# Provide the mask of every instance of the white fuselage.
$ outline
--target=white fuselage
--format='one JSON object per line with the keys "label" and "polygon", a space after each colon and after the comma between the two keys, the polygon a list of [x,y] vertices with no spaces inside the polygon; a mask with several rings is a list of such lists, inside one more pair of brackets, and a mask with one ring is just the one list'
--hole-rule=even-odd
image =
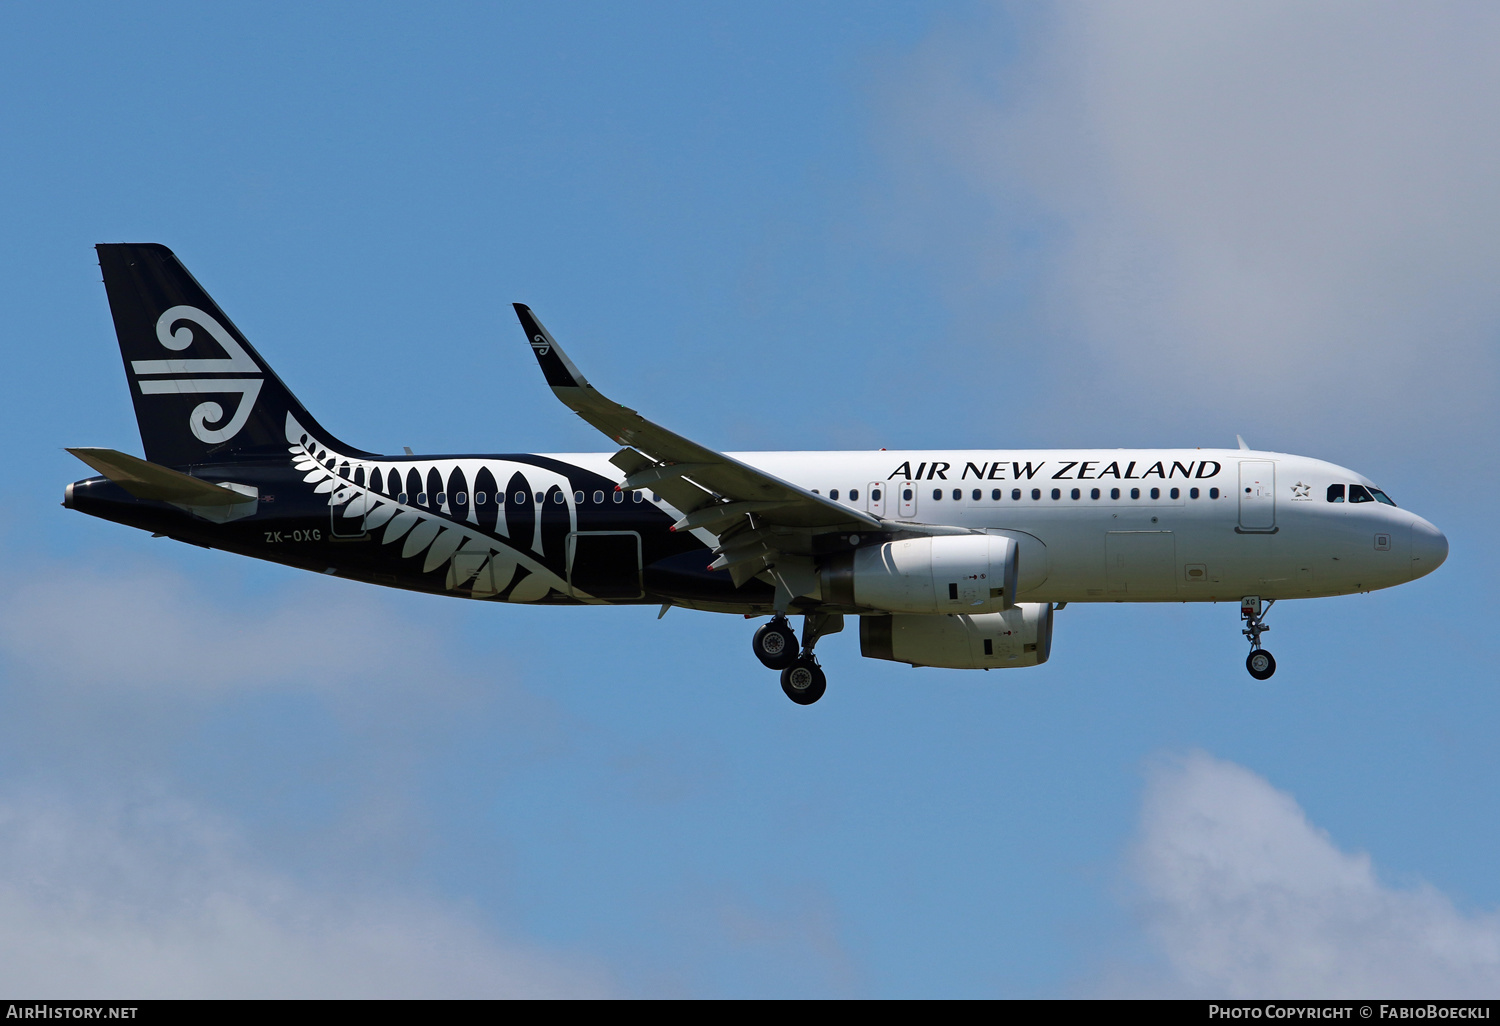
{"label": "white fuselage", "polygon": [[[1429,573],[1446,558],[1447,542],[1441,532],[1416,514],[1381,501],[1329,501],[1329,486],[1375,488],[1365,476],[1323,461],[1287,454],[1234,449],[1181,450],[1019,450],[735,453],[733,457],[785,480],[891,521],[942,525],[1004,533],[1020,541],[1020,595],[1025,601],[1235,601],[1246,595],[1280,598],[1338,595],[1390,587]],[[606,454],[568,454],[555,457],[619,479]]]}

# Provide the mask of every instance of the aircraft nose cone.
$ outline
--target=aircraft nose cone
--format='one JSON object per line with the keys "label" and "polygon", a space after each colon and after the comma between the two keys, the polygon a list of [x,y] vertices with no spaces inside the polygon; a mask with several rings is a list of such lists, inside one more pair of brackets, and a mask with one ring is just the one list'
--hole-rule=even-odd
{"label": "aircraft nose cone", "polygon": [[1430,573],[1442,564],[1448,555],[1449,547],[1447,538],[1440,530],[1423,519],[1417,518],[1411,528],[1411,558],[1412,580]]}

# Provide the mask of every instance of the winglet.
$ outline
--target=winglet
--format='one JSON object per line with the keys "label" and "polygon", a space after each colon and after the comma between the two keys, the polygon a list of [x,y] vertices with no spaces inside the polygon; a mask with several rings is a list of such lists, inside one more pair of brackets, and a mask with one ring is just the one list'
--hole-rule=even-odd
{"label": "winglet", "polygon": [[550,334],[526,305],[515,303],[514,308],[549,386],[553,388],[588,388],[588,382],[558,346]]}
{"label": "winglet", "polygon": [[1238,444],[1239,450],[1249,451],[1250,448],[1245,441],[1242,436],[1237,434],[1236,437]]}

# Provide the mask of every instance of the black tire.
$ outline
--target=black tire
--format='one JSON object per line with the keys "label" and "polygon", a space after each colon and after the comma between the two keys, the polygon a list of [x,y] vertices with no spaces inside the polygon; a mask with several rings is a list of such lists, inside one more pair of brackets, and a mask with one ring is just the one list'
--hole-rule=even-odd
{"label": "black tire", "polygon": [[810,657],[796,659],[794,664],[783,670],[781,674],[781,682],[784,693],[794,702],[800,705],[810,705],[819,700],[826,691],[826,676],[815,660]]}
{"label": "black tire", "polygon": [[753,636],[752,647],[756,656],[763,665],[770,669],[781,670],[788,668],[797,661],[800,649],[796,635],[789,622],[784,619],[777,618],[759,628]]}
{"label": "black tire", "polygon": [[1247,670],[1253,678],[1263,681],[1268,679],[1275,673],[1276,667],[1275,659],[1269,651],[1258,649],[1251,652],[1247,658],[1246,663]]}

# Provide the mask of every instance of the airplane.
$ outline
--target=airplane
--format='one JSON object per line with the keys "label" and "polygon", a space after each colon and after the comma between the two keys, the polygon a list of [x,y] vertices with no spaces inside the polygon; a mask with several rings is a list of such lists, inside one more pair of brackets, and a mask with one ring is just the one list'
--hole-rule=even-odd
{"label": "airplane", "polygon": [[[104,448],[67,449],[100,475],[66,485],[64,507],[181,541],[372,584],[494,603],[678,606],[767,620],[754,632],[751,649],[798,705],[816,703],[827,687],[814,645],[857,615],[861,655],[919,666],[992,670],[1040,665],[1050,658],[1055,612],[1071,602],[1238,602],[1250,676],[1265,681],[1277,668],[1262,639],[1270,606],[1281,599],[1342,595],[1395,586],[1432,572],[1447,558],[1448,540],[1435,526],[1397,505],[1363,474],[1320,460],[1240,446],[1236,449],[959,450],[722,453],[679,435],[606,398],[591,385],[526,305],[514,309],[546,383],[563,404],[610,439],[611,451],[588,454],[383,455],[344,444],[314,419],[170,250],[157,244],[102,244],[96,247],[146,458]],[[800,637],[788,618],[803,617]]]}

